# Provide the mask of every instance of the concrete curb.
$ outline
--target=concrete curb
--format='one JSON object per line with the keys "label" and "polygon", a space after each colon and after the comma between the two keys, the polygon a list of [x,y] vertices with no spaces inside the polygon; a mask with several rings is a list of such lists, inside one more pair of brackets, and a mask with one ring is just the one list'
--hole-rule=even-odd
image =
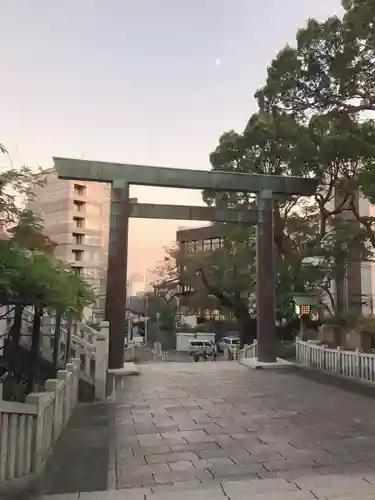
{"label": "concrete curb", "polygon": [[110,422],[109,429],[110,433],[109,444],[109,457],[108,462],[107,485],[107,490],[117,490],[117,464],[116,441],[115,414],[115,409],[113,403],[110,410]]}
{"label": "concrete curb", "polygon": [[356,393],[371,398],[375,398],[375,383],[344,376],[336,373],[323,371],[309,366],[303,365],[297,362],[291,363],[292,369],[296,372],[298,371],[301,376],[308,378],[317,382],[336,387],[351,393]]}
{"label": "concrete curb", "polygon": [[125,362],[123,368],[115,369],[109,369],[107,373],[115,377],[120,377],[124,376],[137,375],[139,374],[139,370],[135,363],[131,362]]}
{"label": "concrete curb", "polygon": [[[304,365],[294,361],[289,361],[285,360],[287,363],[284,368],[290,367],[289,369],[301,376],[315,381],[315,382],[336,387],[350,393],[357,393],[369,398],[375,398],[375,383],[348,377],[332,372],[323,371],[316,368]],[[243,363],[242,360],[238,360],[239,363],[249,369],[250,367],[247,363]]]}
{"label": "concrete curb", "polygon": [[283,369],[287,367],[290,367],[293,363],[290,362],[281,358],[277,358],[277,361],[274,363],[266,363],[258,361],[257,358],[246,358],[237,360],[240,364],[248,368],[260,370],[261,369],[271,370],[272,369]]}

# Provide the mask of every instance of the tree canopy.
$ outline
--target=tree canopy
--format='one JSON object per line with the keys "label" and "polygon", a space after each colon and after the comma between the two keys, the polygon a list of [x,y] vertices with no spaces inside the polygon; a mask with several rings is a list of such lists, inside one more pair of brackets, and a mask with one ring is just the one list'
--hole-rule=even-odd
{"label": "tree canopy", "polygon": [[70,310],[76,312],[81,312],[86,305],[92,303],[95,299],[94,295],[84,280],[65,264],[55,259],[43,251],[31,250],[21,246],[12,241],[0,241],[0,299],[1,303],[45,306],[64,311]]}
{"label": "tree canopy", "polygon": [[[284,176],[289,175],[319,179],[317,193],[310,199],[277,200],[274,207],[274,235],[277,276],[276,295],[279,318],[287,318],[291,312],[290,304],[293,293],[316,292],[334,310],[337,305],[331,293],[331,282],[342,280],[346,269],[353,262],[371,260],[375,246],[374,218],[360,210],[361,198],[366,197],[375,203],[375,124],[371,112],[375,111],[375,3],[371,0],[347,0],[342,3],[345,10],[343,18],[331,17],[322,23],[310,18],[304,28],[297,31],[295,47],[285,46],[268,67],[265,85],[254,94],[260,108],[251,116],[243,132],[229,131],[220,136],[218,145],[210,156],[211,170]],[[207,291],[214,294],[223,306],[231,308],[239,321],[248,320],[249,300],[256,287],[254,241],[254,228],[229,225],[225,247],[208,252],[184,255],[178,250],[168,256],[178,262],[183,262],[184,279],[196,283],[196,270]],[[252,193],[204,191],[203,198],[208,205],[222,207],[249,207],[257,205]],[[178,264],[174,269],[178,275]]]}
{"label": "tree canopy", "polygon": [[[340,155],[340,164],[333,184],[338,185],[338,178],[351,182],[341,186],[346,203],[346,207],[363,227],[373,247],[375,246],[374,229],[374,218],[361,214],[355,201],[357,189],[371,202],[375,202],[375,170],[373,162],[375,142],[374,137],[375,123],[372,117],[375,110],[375,71],[373,62],[375,55],[375,30],[373,21],[375,14],[375,3],[370,0],[344,0],[342,3],[345,10],[344,17],[332,17],[321,23],[313,19],[308,20],[306,27],[297,31],[295,47],[285,46],[268,67],[266,84],[255,93],[261,111],[275,115],[288,116],[309,127],[324,123],[325,129],[334,127],[336,137],[324,137],[323,155]],[[327,163],[323,161],[321,172],[322,177],[328,172]]]}
{"label": "tree canopy", "polygon": [[295,47],[285,46],[271,64],[268,69],[266,85],[256,93],[261,109],[283,111],[307,120],[310,113],[326,114],[337,116],[375,110],[375,71],[373,63],[375,54],[374,33],[375,3],[371,0],[343,0],[345,13],[342,19],[336,16],[332,17],[321,23],[313,19],[309,19],[306,27],[297,32]]}

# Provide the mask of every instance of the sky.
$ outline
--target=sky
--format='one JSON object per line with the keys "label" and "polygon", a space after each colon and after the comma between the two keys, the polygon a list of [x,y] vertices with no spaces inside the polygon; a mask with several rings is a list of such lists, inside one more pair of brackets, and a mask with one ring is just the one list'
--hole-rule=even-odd
{"label": "sky", "polygon": [[[1,0],[0,31],[2,41],[0,91],[1,108],[0,141],[8,147],[14,165],[52,167],[52,156],[57,156],[194,169],[210,169],[209,154],[215,148],[222,133],[232,129],[242,131],[250,115],[257,110],[253,93],[264,84],[267,66],[286,43],[294,44],[296,32],[311,16],[321,20],[341,12],[341,0],[64,0]],[[129,238],[129,275],[143,274],[164,256],[163,247],[173,244],[177,226],[203,225],[195,222],[149,220],[132,220]],[[131,194],[143,202],[182,204],[202,204],[200,192],[133,186]]]}

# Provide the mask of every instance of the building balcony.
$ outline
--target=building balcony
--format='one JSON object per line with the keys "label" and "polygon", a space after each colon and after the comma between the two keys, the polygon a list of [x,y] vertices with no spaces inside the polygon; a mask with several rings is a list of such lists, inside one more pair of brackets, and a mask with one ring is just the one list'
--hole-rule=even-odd
{"label": "building balcony", "polygon": [[86,221],[83,215],[81,214],[75,214],[73,217],[73,225],[74,229],[78,232],[81,230],[85,230],[86,222]]}
{"label": "building balcony", "polygon": [[73,193],[74,197],[81,198],[85,198],[87,195],[87,186],[83,185],[84,184],[75,183],[73,186]]}

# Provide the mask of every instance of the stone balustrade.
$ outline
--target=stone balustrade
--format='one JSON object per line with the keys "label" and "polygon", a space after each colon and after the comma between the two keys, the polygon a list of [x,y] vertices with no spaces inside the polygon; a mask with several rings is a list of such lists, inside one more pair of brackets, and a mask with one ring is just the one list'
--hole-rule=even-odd
{"label": "stone balustrade", "polygon": [[56,379],[46,380],[45,391],[41,393],[32,393],[27,396],[25,403],[12,402],[0,400],[0,493],[16,480],[31,477],[41,472],[54,445],[68,421],[74,409],[78,399],[78,392],[80,359],[74,358],[71,363],[66,364],[66,370],[58,370]]}
{"label": "stone balustrade", "polygon": [[237,358],[240,362],[242,359],[251,358],[256,358],[258,353],[258,351],[257,340],[254,340],[253,344],[249,345],[245,345],[244,348],[237,352]]}
{"label": "stone balustrade", "polygon": [[[109,324],[105,320],[101,323],[99,331],[80,321],[73,321],[71,327],[70,342],[67,341],[69,336],[67,323],[65,319],[61,325],[58,346],[58,365],[62,368],[67,360],[74,358],[79,358],[80,362],[79,371],[81,378],[94,386],[94,394],[96,399],[105,399],[106,395],[106,387],[109,341]],[[55,317],[46,313],[43,318],[42,323],[40,350],[41,356],[52,363],[53,356],[55,331]],[[26,348],[30,348],[31,342],[31,334],[34,309],[28,306],[23,313],[23,324],[21,340],[21,345]],[[5,338],[3,334],[7,331],[6,328],[11,322],[9,318],[2,317],[0,320],[0,355],[2,354]],[[3,312],[4,306],[0,310],[0,316],[4,316]],[[68,342],[70,347],[70,352],[67,352]]]}
{"label": "stone balustrade", "polygon": [[[16,482],[24,480],[28,481],[42,471],[50,453],[68,421],[78,401],[80,379],[82,379],[93,387],[95,399],[104,400],[107,396],[106,392],[108,371],[109,323],[103,320],[98,331],[81,322],[74,322],[69,333],[66,323],[62,322],[58,343],[58,369],[56,379],[46,380],[44,392],[28,394],[24,403],[6,401],[2,400],[2,387],[0,383],[0,495]],[[55,342],[55,317],[45,314],[42,323],[40,355],[52,363]],[[31,344],[31,335],[33,316],[33,310],[26,308],[24,312],[22,334],[20,342],[23,348],[29,349]],[[0,318],[0,356],[2,353],[11,321]]]}
{"label": "stone balustrade", "polygon": [[323,371],[369,383],[375,383],[375,354],[369,353],[364,353],[357,349],[353,351],[348,351],[339,347],[332,349],[324,345],[318,345],[312,342],[296,340],[296,360],[301,364]]}

